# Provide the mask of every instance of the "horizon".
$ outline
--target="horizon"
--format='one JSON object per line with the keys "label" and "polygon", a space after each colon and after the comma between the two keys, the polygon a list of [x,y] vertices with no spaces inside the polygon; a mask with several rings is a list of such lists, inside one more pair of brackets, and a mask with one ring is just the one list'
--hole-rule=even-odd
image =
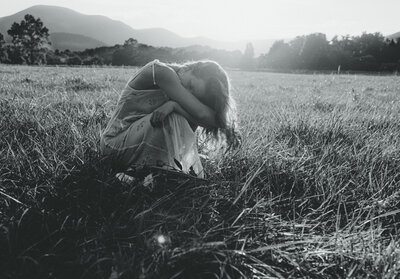
{"label": "horizon", "polygon": [[[216,1],[206,0],[201,3],[191,2],[180,0],[172,0],[167,3],[161,0],[149,0],[145,3],[132,3],[126,0],[117,2],[123,6],[112,4],[104,0],[97,2],[95,6],[84,0],[79,1],[75,0],[70,1],[62,0],[56,1],[46,0],[39,3],[34,0],[23,0],[3,8],[0,17],[9,16],[36,5],[44,5],[64,7],[86,15],[102,15],[122,22],[135,29],[164,28],[183,37],[204,37],[221,41],[237,41],[275,39],[287,39],[313,33],[325,33],[329,41],[334,35],[343,36],[347,35],[354,36],[360,35],[364,32],[371,33],[379,32],[386,36],[399,32],[400,27],[396,20],[396,14],[400,7],[400,1],[392,0],[381,1],[371,0],[364,1],[354,0],[348,3],[344,0],[328,1],[322,4],[320,0],[305,0],[301,2],[294,0],[273,1],[253,0],[247,1],[237,0],[229,2],[229,6],[223,4],[227,2],[223,0]],[[135,12],[128,13],[129,9]]]}

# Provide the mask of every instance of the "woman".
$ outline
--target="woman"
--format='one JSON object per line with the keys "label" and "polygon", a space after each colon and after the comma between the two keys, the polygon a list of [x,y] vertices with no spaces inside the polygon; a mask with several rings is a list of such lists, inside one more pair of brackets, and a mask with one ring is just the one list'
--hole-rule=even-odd
{"label": "woman", "polygon": [[127,169],[140,165],[169,167],[175,169],[180,169],[187,173],[194,173],[200,177],[204,177],[203,169],[197,150],[195,131],[198,126],[203,127],[206,134],[217,139],[222,134],[230,147],[238,143],[238,134],[236,128],[236,118],[233,101],[230,95],[230,88],[228,76],[219,64],[213,61],[201,61],[182,64],[168,64],[155,60],[143,67],[130,79],[123,90],[113,115],[101,137],[101,147],[103,154],[110,157],[123,168]]}

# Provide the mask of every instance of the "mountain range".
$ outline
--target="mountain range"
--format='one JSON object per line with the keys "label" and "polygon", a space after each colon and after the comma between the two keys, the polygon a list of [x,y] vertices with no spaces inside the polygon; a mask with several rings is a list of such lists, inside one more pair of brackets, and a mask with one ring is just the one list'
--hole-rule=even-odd
{"label": "mountain range", "polygon": [[[116,44],[121,44],[129,38],[134,38],[140,43],[151,45],[157,47],[185,47],[198,45],[202,46],[206,46],[217,49],[232,50],[239,50],[244,51],[246,44],[251,42],[256,56],[268,52],[273,43],[277,39],[253,40],[229,41],[221,41],[203,37],[183,37],[164,28],[135,29],[120,21],[114,20],[108,17],[99,15],[86,15],[78,12],[71,9],[57,6],[36,5],[9,16],[0,17],[0,31],[9,43],[10,38],[6,33],[14,22],[20,22],[26,14],[31,14],[36,18],[40,18],[49,31],[53,49],[63,50],[68,49],[73,51],[104,46],[112,46]],[[386,36],[389,38],[400,38],[400,32]]]}
{"label": "mountain range", "polygon": [[220,41],[204,37],[184,37],[163,28],[135,29],[124,23],[101,15],[86,15],[64,7],[41,5],[36,5],[11,15],[0,18],[0,32],[9,40],[7,33],[13,22],[20,22],[26,14],[31,14],[36,18],[40,18],[44,24],[49,30],[51,42],[54,49],[65,50],[82,50],[102,46],[111,46],[117,44],[121,44],[129,38],[134,38],[140,43],[146,44],[158,47],[185,47],[195,45],[199,45],[208,46],[216,49],[235,50],[239,50],[243,51],[248,42],[252,42],[256,56],[267,52],[275,40],[271,39],[262,40]]}

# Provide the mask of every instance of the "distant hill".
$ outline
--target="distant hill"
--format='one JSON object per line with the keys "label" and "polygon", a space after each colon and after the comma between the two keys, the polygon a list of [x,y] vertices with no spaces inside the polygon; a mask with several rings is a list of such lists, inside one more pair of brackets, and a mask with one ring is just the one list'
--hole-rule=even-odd
{"label": "distant hill", "polygon": [[400,37],[400,32],[396,32],[398,33],[395,33],[391,35],[387,36],[387,38],[392,39],[399,39]]}
{"label": "distant hill", "polygon": [[67,49],[77,51],[81,51],[86,49],[99,47],[108,45],[107,44],[98,40],[85,36],[77,34],[65,33],[60,33],[50,33],[50,40],[52,44],[53,49],[65,50]]}
{"label": "distant hill", "polygon": [[131,27],[121,22],[110,19],[104,16],[92,15],[86,15],[79,13],[67,8],[53,6],[37,5],[21,11],[15,14],[1,18],[0,19],[0,32],[7,35],[7,31],[11,26],[13,22],[20,22],[23,18],[25,14],[30,14],[41,19],[46,27],[48,28],[50,33],[65,33],[83,35],[105,43],[111,45],[124,42],[128,38],[133,35],[134,31]]}
{"label": "distant hill", "polygon": [[[142,43],[154,46],[180,47],[184,47],[192,45],[206,45],[213,48],[229,50],[239,50],[243,51],[246,45],[250,41],[237,41],[225,42],[202,37],[187,38],[162,28],[140,29],[134,29],[123,22],[111,19],[105,16],[95,15],[86,15],[64,7],[40,5],[36,5],[9,16],[0,18],[0,32],[7,37],[7,30],[9,30],[13,22],[20,22],[23,18],[25,14],[30,14],[41,19],[51,34],[58,33],[57,35],[52,35],[56,40],[57,46],[62,49],[79,50],[73,48],[76,41],[78,48],[81,45],[97,47],[99,42],[104,42],[105,45],[110,45],[121,44],[127,39],[131,37]],[[259,41],[252,41],[256,55],[267,52],[275,40],[261,40]],[[71,34],[76,34],[88,38],[84,44],[82,37],[75,37],[73,42],[68,45],[63,45],[71,38]]]}

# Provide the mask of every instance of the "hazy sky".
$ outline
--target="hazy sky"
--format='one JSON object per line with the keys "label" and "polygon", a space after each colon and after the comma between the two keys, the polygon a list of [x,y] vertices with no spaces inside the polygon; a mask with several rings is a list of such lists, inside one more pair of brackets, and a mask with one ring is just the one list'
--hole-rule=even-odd
{"label": "hazy sky", "polygon": [[223,40],[254,39],[267,39],[290,38],[315,32],[321,32],[327,34],[329,38],[336,34],[341,35],[360,35],[363,31],[370,32],[380,32],[387,35],[400,31],[400,0],[195,0],[106,0],[17,0],[9,1],[3,0],[8,3],[1,5],[0,17],[9,15],[34,5],[40,4],[61,6],[66,7],[85,14],[93,14],[104,15],[116,20],[120,20],[134,28],[141,28],[162,27],[186,37],[201,36]]}

